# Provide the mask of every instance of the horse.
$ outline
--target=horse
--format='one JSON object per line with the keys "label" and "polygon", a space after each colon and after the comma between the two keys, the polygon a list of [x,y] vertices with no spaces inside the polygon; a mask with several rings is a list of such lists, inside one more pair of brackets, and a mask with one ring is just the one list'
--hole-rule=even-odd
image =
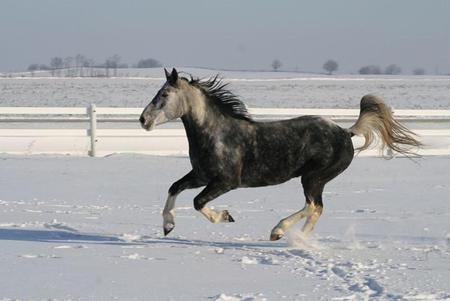
{"label": "horse", "polygon": [[175,67],[170,73],[165,69],[166,82],[143,111],[139,119],[142,128],[148,131],[161,124],[181,117],[186,133],[189,147],[189,154],[192,170],[170,186],[163,213],[163,234],[167,236],[175,227],[175,202],[178,195],[186,189],[205,187],[193,200],[194,208],[202,214],[212,223],[227,222],[235,222],[228,210],[217,211],[205,206],[211,201],[229,191],[243,187],[258,187],[279,184],[300,176],[306,201],[302,209],[281,220],[271,231],[270,237],[272,241],[281,239],[289,229],[303,218],[307,218],[302,230],[306,234],[310,234],[323,211],[322,195],[325,184],[344,171],[353,160],[355,151],[352,141],[353,136],[363,136],[366,142],[356,150],[360,152],[366,149],[378,139],[381,143],[377,143],[381,151],[389,149],[405,155],[418,155],[411,150],[422,145],[413,132],[394,119],[390,109],[381,98],[373,95],[365,95],[360,102],[360,114],[355,124],[346,130],[329,119],[318,116],[303,116],[286,120],[259,122],[252,118],[245,105],[236,95],[232,93],[218,76],[203,80],[179,76]]}

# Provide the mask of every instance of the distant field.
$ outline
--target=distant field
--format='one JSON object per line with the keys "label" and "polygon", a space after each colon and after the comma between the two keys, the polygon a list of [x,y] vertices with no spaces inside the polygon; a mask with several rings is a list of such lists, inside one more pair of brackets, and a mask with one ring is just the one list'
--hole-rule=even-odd
{"label": "distant field", "polygon": [[[238,72],[185,68],[179,70],[190,73],[197,77],[207,77],[220,73],[224,80],[230,82],[230,89],[242,98],[244,102],[252,107],[354,108],[358,107],[360,98],[365,94],[372,93],[383,96],[387,102],[395,108],[402,109],[450,109],[450,76],[368,76],[346,75],[330,76],[283,72]],[[162,69],[124,69],[119,71],[117,78],[51,78],[48,73],[36,73],[34,77],[0,78],[0,106],[85,106],[91,103],[101,106],[130,107],[141,107],[148,103],[164,81]]]}

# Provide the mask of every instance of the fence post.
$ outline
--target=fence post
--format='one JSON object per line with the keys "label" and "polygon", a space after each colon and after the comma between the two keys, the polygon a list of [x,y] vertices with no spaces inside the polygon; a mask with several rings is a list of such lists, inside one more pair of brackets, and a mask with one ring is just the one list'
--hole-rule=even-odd
{"label": "fence post", "polygon": [[91,104],[88,110],[89,111],[90,125],[90,148],[89,155],[92,157],[96,157],[96,147],[97,137],[96,133],[97,125],[96,108],[95,104]]}

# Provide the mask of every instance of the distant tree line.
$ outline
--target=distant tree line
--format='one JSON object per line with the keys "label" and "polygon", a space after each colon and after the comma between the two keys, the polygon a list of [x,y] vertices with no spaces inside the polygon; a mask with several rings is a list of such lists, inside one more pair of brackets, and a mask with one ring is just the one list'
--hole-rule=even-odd
{"label": "distant tree line", "polygon": [[[365,75],[370,74],[376,74],[397,75],[402,73],[402,68],[395,64],[390,64],[383,70],[382,68],[376,65],[369,65],[361,67],[358,72],[361,74]],[[415,75],[423,75],[426,73],[424,68],[416,68],[411,72]]]}
{"label": "distant tree line", "polygon": [[[369,74],[378,75],[384,74],[387,75],[397,75],[402,73],[402,68],[395,64],[391,64],[383,69],[379,66],[375,65],[368,65],[361,67],[358,71],[359,74],[366,75],[371,75]],[[328,59],[323,65],[322,68],[331,76],[334,72],[338,70],[339,66],[338,62],[332,59]],[[279,71],[283,63],[278,59],[274,59],[271,64],[272,70],[275,71]],[[411,72],[415,75],[422,75],[426,74],[425,69],[421,68],[416,68]]]}
{"label": "distant tree line", "polygon": [[[34,63],[29,65],[27,70],[33,75],[34,75],[36,71],[50,71],[52,76],[60,76],[73,77],[77,76],[82,77],[102,77],[117,76],[117,70],[129,68],[129,64],[121,62],[121,57],[116,54],[106,58],[104,62],[96,62],[92,59],[78,53],[76,56],[59,57],[57,56],[50,59],[49,64],[40,64]],[[153,58],[146,58],[144,59],[140,59],[137,63],[132,66],[135,68],[153,68],[162,66],[161,62]]]}
{"label": "distant tree line", "polygon": [[[127,63],[123,63],[121,57],[116,54],[106,58],[103,62],[97,62],[81,54],[73,56],[61,57],[56,56],[51,58],[48,64],[33,63],[28,66],[28,71],[33,75],[38,71],[50,71],[52,76],[81,77],[104,77],[117,76],[118,69],[125,69],[130,67]],[[395,64],[391,64],[383,69],[377,65],[367,65],[360,68],[357,73],[364,75],[375,75],[379,74],[394,75],[402,74],[402,68]],[[161,62],[153,58],[142,58],[132,65],[133,68],[151,68],[162,67]],[[330,76],[339,69],[339,65],[337,61],[329,58],[322,67]],[[279,71],[284,64],[278,59],[274,59],[270,65],[273,71]],[[424,68],[416,68],[411,72],[415,75],[423,75],[427,73]]]}
{"label": "distant tree line", "polygon": [[383,71],[381,67],[380,67],[376,65],[369,65],[361,67],[358,72],[361,74],[365,75],[370,74],[380,74],[397,75],[401,73],[402,69],[398,66],[394,64],[390,64],[392,65],[387,66]]}

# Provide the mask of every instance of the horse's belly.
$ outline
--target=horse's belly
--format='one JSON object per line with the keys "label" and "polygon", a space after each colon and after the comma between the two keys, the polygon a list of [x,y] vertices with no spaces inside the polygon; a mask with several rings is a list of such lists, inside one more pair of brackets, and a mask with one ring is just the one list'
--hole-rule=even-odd
{"label": "horse's belly", "polygon": [[244,169],[241,178],[241,187],[257,187],[262,186],[275,185],[283,183],[295,177],[299,177],[301,175],[299,171],[302,164],[299,162],[292,162],[289,164],[284,164],[276,166],[268,165],[264,163],[257,164]]}

